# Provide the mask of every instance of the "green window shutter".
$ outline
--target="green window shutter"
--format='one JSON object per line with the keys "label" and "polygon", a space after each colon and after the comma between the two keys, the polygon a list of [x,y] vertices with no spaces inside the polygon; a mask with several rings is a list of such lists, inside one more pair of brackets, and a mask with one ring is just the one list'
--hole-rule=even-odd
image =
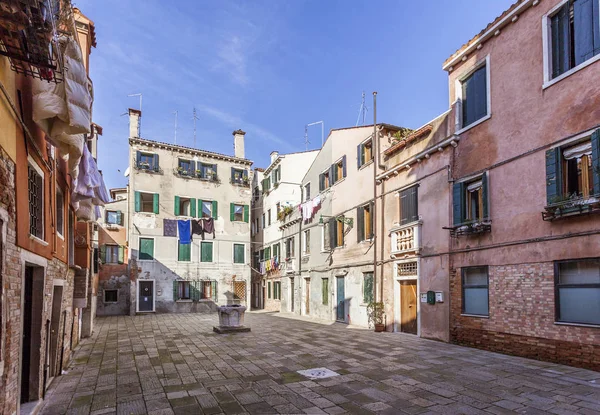
{"label": "green window shutter", "polygon": [[201,262],[213,262],[213,243],[211,242],[201,242]]}
{"label": "green window shutter", "polygon": [[178,261],[190,261],[191,257],[191,244],[183,244],[179,243],[178,256]]}
{"label": "green window shutter", "polygon": [[234,263],[239,264],[243,264],[244,262],[244,254],[245,246],[242,244],[234,244]]}
{"label": "green window shutter", "polygon": [[357,222],[357,242],[361,242],[365,239],[364,230],[364,208],[362,207],[358,207],[356,212]]}
{"label": "green window shutter", "polygon": [[233,222],[235,218],[235,205],[234,203],[230,203],[230,221],[232,221]]}
{"label": "green window shutter", "polygon": [[364,164],[363,157],[363,144],[359,144],[357,147],[357,168],[359,168]]}
{"label": "green window shutter", "polygon": [[592,166],[593,186],[593,190],[595,195],[600,195],[600,128],[599,130],[594,131],[591,138],[592,150]]}
{"label": "green window shutter", "polygon": [[328,280],[327,278],[323,278],[322,281],[322,304],[324,305],[328,305],[328,299],[329,295],[328,294]]}
{"label": "green window shutter", "polygon": [[363,303],[368,304],[372,302],[373,302],[373,273],[365,273],[364,275],[363,292]]}
{"label": "green window shutter", "polygon": [[154,259],[154,240],[152,239],[144,238],[140,238],[139,247],[139,259],[142,260],[150,260]]}
{"label": "green window shutter", "polygon": [[373,239],[374,235],[375,229],[374,221],[373,221],[375,210],[374,202],[373,200],[370,204],[370,210],[369,208],[370,216],[370,226],[371,232],[370,234],[366,236],[368,239]]}
{"label": "green window shutter", "polygon": [[212,205],[212,217],[215,219],[219,218],[218,217],[218,204],[216,200],[213,200]]}
{"label": "green window shutter", "polygon": [[268,298],[271,298],[271,282],[268,282]]}
{"label": "green window shutter", "polygon": [[244,222],[249,223],[249,206],[244,204],[243,211]]}
{"label": "green window shutter", "polygon": [[123,264],[124,262],[124,246],[119,246],[118,249],[118,262],[119,264]]}
{"label": "green window shutter", "polygon": [[464,222],[464,183],[453,183],[453,226],[458,226]]}
{"label": "green window shutter", "polygon": [[173,282],[173,301],[179,300],[178,299],[178,282],[179,281],[175,280]]}
{"label": "green window shutter", "polygon": [[484,220],[488,220],[490,219],[489,208],[489,185],[488,172],[485,172],[482,176],[482,198],[483,204],[483,218]]}
{"label": "green window shutter", "polygon": [[179,196],[175,196],[174,199],[174,215],[176,216],[180,215],[180,198]]}
{"label": "green window shutter", "polygon": [[562,193],[562,185],[561,152],[560,148],[546,150],[546,182],[547,204],[549,205],[555,203],[560,197]]}
{"label": "green window shutter", "polygon": [[196,206],[197,208],[196,200],[195,198],[191,198],[190,201],[190,216],[195,218],[196,216],[197,218],[197,213]]}
{"label": "green window shutter", "polygon": [[335,168],[335,165],[331,165],[330,168],[329,178],[330,180],[330,186],[338,180],[337,173],[337,168]]}
{"label": "green window shutter", "polygon": [[100,248],[100,262],[102,263],[106,263],[106,245],[101,245]]}
{"label": "green window shutter", "polygon": [[344,155],[342,159],[342,170],[343,178],[345,178],[347,174],[346,165],[346,155]]}
{"label": "green window shutter", "polygon": [[140,212],[141,210],[141,193],[137,191],[135,191],[135,212]]}
{"label": "green window shutter", "polygon": [[213,301],[216,303],[218,303],[218,288],[217,281],[213,280],[212,282],[211,280],[211,292],[212,290]]}
{"label": "green window shutter", "polygon": [[118,225],[123,226],[123,213],[120,211],[118,211],[117,214],[117,221]]}
{"label": "green window shutter", "polygon": [[159,212],[159,193],[158,195],[157,193],[153,195],[153,212],[156,214],[160,213]]}

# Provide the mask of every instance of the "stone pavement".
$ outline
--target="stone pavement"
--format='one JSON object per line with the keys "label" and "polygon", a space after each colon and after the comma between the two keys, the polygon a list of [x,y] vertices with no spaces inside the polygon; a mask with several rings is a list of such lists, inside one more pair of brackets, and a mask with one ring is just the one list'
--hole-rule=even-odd
{"label": "stone pavement", "polygon": [[[600,414],[600,373],[543,362],[508,356],[391,333],[376,333],[339,324],[321,324],[262,313],[246,314],[246,323],[253,328],[251,333],[219,335],[211,332],[218,319],[214,314],[171,314],[98,318],[94,336],[82,342],[67,373],[53,381],[42,410],[42,414],[235,414],[239,413],[262,414],[276,413],[293,414],[381,413],[392,414],[505,414],[514,413],[541,414]],[[337,372],[339,376],[310,381],[295,371],[321,367]]]}

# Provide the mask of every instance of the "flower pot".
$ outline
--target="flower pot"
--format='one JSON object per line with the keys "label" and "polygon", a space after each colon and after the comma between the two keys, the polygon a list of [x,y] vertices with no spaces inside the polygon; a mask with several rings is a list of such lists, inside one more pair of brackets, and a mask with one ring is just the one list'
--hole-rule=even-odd
{"label": "flower pot", "polygon": [[375,332],[381,332],[385,331],[385,325],[382,323],[378,324],[375,324]]}

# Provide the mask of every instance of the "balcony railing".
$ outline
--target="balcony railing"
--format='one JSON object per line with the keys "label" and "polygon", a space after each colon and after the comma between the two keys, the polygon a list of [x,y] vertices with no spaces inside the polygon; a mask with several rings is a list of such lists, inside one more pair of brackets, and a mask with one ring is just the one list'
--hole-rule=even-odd
{"label": "balcony railing", "polygon": [[174,175],[184,178],[190,178],[197,179],[210,182],[220,183],[217,173],[204,173],[200,170],[192,171],[179,168],[173,171]]}
{"label": "balcony railing", "polygon": [[569,217],[596,213],[600,213],[600,195],[596,195],[588,198],[580,197],[573,197],[545,206],[544,211],[542,214],[543,221],[552,221]]}
{"label": "balcony railing", "polygon": [[419,221],[393,228],[390,232],[391,240],[391,255],[396,256],[413,254],[418,255],[422,247],[421,244],[421,230],[422,222]]}

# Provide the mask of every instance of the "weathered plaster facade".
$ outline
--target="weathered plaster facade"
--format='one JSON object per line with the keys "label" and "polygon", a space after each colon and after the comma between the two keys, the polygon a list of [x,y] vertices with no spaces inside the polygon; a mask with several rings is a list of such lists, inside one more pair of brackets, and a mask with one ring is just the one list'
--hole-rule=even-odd
{"label": "weathered plaster facade", "polygon": [[[215,310],[216,305],[231,303],[246,303],[250,296],[250,229],[249,210],[252,193],[250,186],[252,179],[251,160],[147,140],[132,136],[130,140],[130,178],[128,194],[128,217],[129,258],[136,261],[129,264],[136,267],[130,289],[130,313],[140,312],[138,293],[140,281],[154,281],[154,305],[152,312],[199,312]],[[212,242],[212,262],[201,262],[201,237],[195,234],[191,244],[191,261],[178,261],[178,237],[164,236],[163,219],[191,219],[190,215],[176,215],[174,207],[176,197],[213,202],[218,211],[214,214],[215,237],[206,233],[205,242]],[[176,281],[210,281],[216,282],[217,286],[211,289],[211,298],[196,300],[179,300],[175,297]],[[188,177],[178,174],[178,159],[191,160],[216,166],[217,180],[206,180],[195,177]],[[135,198],[136,191],[158,196],[158,213],[136,212]],[[160,167],[156,172],[138,168],[136,164],[137,151],[158,156]],[[153,240],[154,254],[151,260],[139,260],[140,237]],[[231,182],[232,168],[246,172],[247,182]],[[243,263],[234,263],[234,244],[242,244],[244,248]],[[245,216],[233,221],[232,204],[244,206]],[[136,126],[142,113],[130,110],[130,125]],[[235,139],[239,143],[245,133],[236,130]],[[241,290],[241,284],[246,284],[241,295],[235,295],[235,289]],[[137,127],[131,127],[131,132],[136,135]]]}

